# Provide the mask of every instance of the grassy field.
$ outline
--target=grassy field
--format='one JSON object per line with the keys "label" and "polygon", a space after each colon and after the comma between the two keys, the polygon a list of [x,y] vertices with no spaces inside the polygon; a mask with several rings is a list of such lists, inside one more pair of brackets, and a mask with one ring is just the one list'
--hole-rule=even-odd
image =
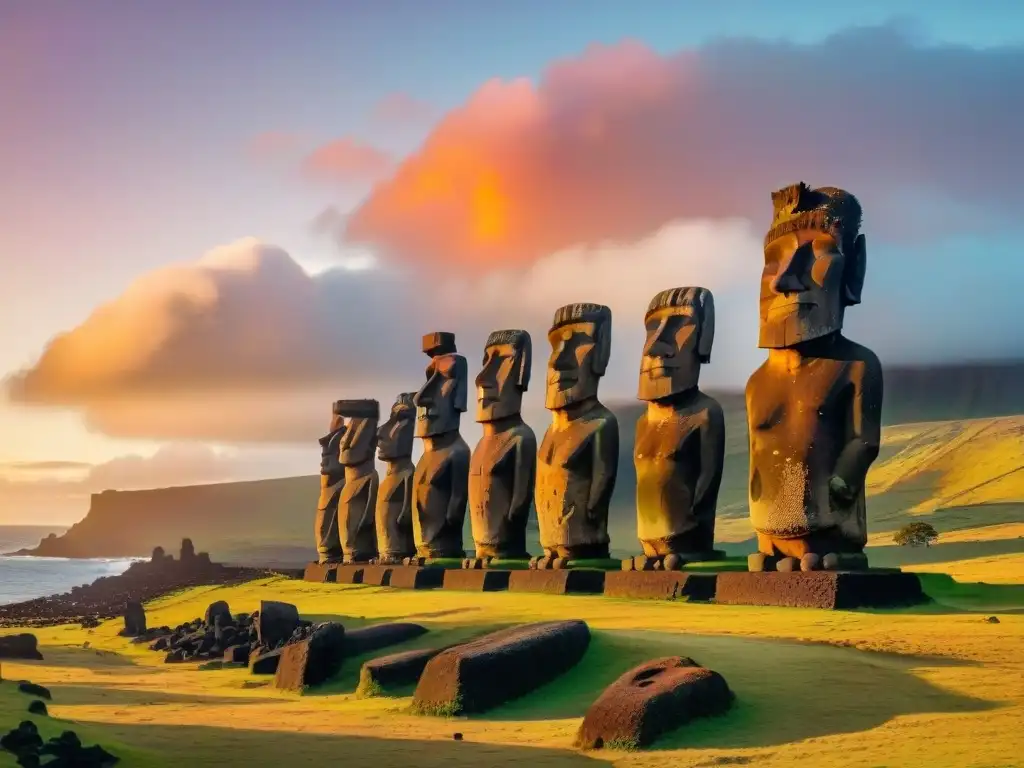
{"label": "grassy field", "polygon": [[[123,766],[300,765],[331,761],[356,766],[624,765],[629,766],[818,765],[875,768],[882,766],[1018,766],[1024,761],[1024,561],[1016,560],[989,568],[1011,576],[1016,585],[963,584],[940,574],[925,575],[923,583],[937,602],[914,611],[836,612],[618,600],[599,596],[553,596],[506,593],[413,592],[361,586],[319,585],[277,578],[232,587],[198,588],[147,605],[151,625],[174,624],[200,615],[211,600],[227,599],[234,611],[254,611],[262,598],[294,601],[305,618],[342,620],[348,627],[396,619],[419,621],[432,631],[398,650],[451,642],[511,623],[570,617],[586,619],[594,635],[585,659],[568,674],[527,696],[480,717],[445,719],[410,714],[410,697],[361,699],[354,695],[360,658],[348,660],[340,676],[323,689],[301,696],[276,692],[244,670],[200,670],[190,665],[163,665],[161,656],[116,636],[119,622],[108,622],[93,631],[63,626],[38,631],[45,661],[2,664],[4,679],[29,679],[52,689],[51,720],[33,717],[47,736],[73,727],[87,743],[99,742],[123,758]],[[604,686],[639,661],[674,654],[688,655],[723,674],[738,697],[729,715],[690,724],[647,751],[580,753],[570,748],[582,715]],[[0,684],[0,724],[24,719],[28,699],[7,682]],[[0,765],[13,765],[9,755],[0,754]]]}

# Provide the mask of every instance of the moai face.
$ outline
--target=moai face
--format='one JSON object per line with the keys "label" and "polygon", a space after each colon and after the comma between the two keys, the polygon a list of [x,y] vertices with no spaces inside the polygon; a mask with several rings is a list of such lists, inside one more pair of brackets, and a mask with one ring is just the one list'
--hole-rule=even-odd
{"label": "moai face", "polygon": [[411,456],[413,443],[414,428],[416,417],[416,407],[414,403],[415,393],[400,393],[392,407],[389,419],[382,425],[377,432],[378,458],[383,461],[390,461]]}
{"label": "moai face", "polygon": [[458,431],[461,414],[467,410],[467,365],[464,357],[456,353],[454,333],[438,332],[423,336],[423,352],[432,358],[426,370],[426,381],[413,398],[417,408],[416,437],[428,437]]}
{"label": "moai face", "polygon": [[349,420],[340,444],[340,463],[347,466],[355,466],[372,460],[376,441],[377,426],[379,418],[379,403],[375,400],[346,400],[339,402],[343,416]]}
{"label": "moai face", "polygon": [[788,348],[838,331],[842,328],[845,307],[860,303],[866,264],[866,245],[864,236],[859,233],[861,209],[855,197],[844,191],[833,187],[811,189],[801,182],[773,193],[774,215],[772,226],[765,239],[765,263],[761,281],[759,346],[763,348]]}
{"label": "moai face", "polygon": [[321,471],[327,473],[329,464],[336,459],[339,444],[344,435],[346,429],[342,412],[344,401],[335,401],[332,406],[332,415],[328,433],[319,440],[322,452]]}
{"label": "moai face", "polygon": [[485,345],[482,369],[474,381],[477,388],[477,406],[476,421],[481,423],[493,421],[520,413],[523,394],[528,389],[532,363],[532,342],[528,332],[521,330],[502,330],[491,333]]}
{"label": "moai face", "polygon": [[580,303],[565,306],[556,311],[548,336],[552,351],[548,360],[545,405],[549,410],[561,410],[571,405],[597,396],[600,379],[605,373],[609,360],[611,344],[611,310],[606,306],[588,303]]}
{"label": "moai face", "polygon": [[714,338],[714,304],[711,292],[701,287],[683,287],[662,291],[653,298],[645,315],[646,337],[640,371],[638,400],[655,401],[695,388],[698,383],[701,364],[709,362]]}

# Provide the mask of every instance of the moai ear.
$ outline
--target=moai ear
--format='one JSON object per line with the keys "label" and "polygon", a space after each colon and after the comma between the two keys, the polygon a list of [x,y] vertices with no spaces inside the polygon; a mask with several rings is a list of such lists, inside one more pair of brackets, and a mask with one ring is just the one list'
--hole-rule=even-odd
{"label": "moai ear", "polygon": [[698,353],[700,362],[705,364],[710,362],[715,332],[715,311],[713,295],[710,290],[702,289],[701,301],[700,324],[698,342]]}
{"label": "moai ear", "polygon": [[466,358],[461,355],[455,355],[455,371],[456,385],[454,397],[454,407],[459,412],[465,412],[467,409],[468,391],[468,368]]}
{"label": "moai ear", "polygon": [[597,347],[593,359],[592,369],[597,376],[604,376],[610,359],[611,343],[612,320],[610,310],[608,310],[606,317],[602,320],[596,321]]}
{"label": "moai ear", "polygon": [[528,390],[532,368],[532,340],[529,332],[523,331],[520,340],[519,350],[517,355],[518,361],[518,371],[517,384],[519,389],[524,392]]}
{"label": "moai ear", "polygon": [[844,304],[848,306],[859,304],[865,279],[866,269],[866,242],[865,235],[860,234],[856,239],[850,253],[845,255],[843,298]]}

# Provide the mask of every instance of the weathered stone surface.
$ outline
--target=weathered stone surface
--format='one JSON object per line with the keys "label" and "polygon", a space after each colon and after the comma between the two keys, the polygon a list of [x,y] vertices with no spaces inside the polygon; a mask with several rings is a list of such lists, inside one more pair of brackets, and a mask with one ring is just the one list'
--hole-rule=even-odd
{"label": "weathered stone surface", "polygon": [[221,627],[226,627],[234,623],[230,608],[226,601],[215,601],[209,605],[205,612],[204,623],[210,627],[216,627],[219,618]]}
{"label": "weathered stone surface", "polygon": [[437,567],[423,566],[401,566],[393,569],[390,578],[389,586],[397,588],[414,589],[429,589],[441,587],[444,579],[445,569]]}
{"label": "weathered stone surface", "polygon": [[908,605],[927,601],[916,574],[879,570],[856,572],[829,571],[793,572],[731,572],[718,574],[715,601],[719,603],[731,604],[798,607],[830,609],[848,609]]}
{"label": "weathered stone surface", "polygon": [[676,656],[649,661],[625,673],[607,688],[587,711],[576,738],[576,747],[591,749],[612,746],[620,748],[648,746],[660,736],[685,724],[694,718],[724,713],[731,706],[734,696],[723,677],[716,672],[701,667],[691,659]]}
{"label": "weathered stone surface", "polygon": [[332,583],[336,581],[336,575],[339,564],[329,563],[310,562],[306,566],[303,572],[303,580],[316,583]]}
{"label": "weathered stone surface", "polygon": [[280,659],[275,672],[274,687],[282,690],[301,691],[307,687],[319,685],[335,675],[340,668],[346,652],[346,637],[344,627],[337,622],[329,622],[317,626],[308,637],[300,641],[288,644],[281,649]]}
{"label": "weathered stone surface", "polygon": [[359,584],[363,583],[363,577],[364,567],[360,565],[344,564],[334,569],[335,576],[334,581],[345,584]]}
{"label": "weathered stone surface", "polygon": [[364,563],[377,556],[375,513],[379,479],[374,460],[379,416],[379,403],[375,400],[339,400],[341,414],[346,418],[346,429],[339,446],[339,461],[344,468],[345,482],[338,501],[338,530],[344,563]]}
{"label": "weathered stone surface", "polygon": [[120,634],[127,637],[133,637],[144,635],[147,629],[146,618],[144,607],[140,601],[130,600],[125,604],[124,621],[125,627]]}
{"label": "weathered stone surface", "polygon": [[717,574],[693,573],[678,571],[615,571],[606,573],[604,584],[604,595],[612,597],[648,599],[681,599],[706,601],[714,598],[717,578]]}
{"label": "weathered stone surface", "polygon": [[363,567],[362,578],[362,583],[366,585],[377,586],[390,586],[392,574],[395,569],[390,566],[371,565]]}
{"label": "weathered stone surface", "polygon": [[338,511],[339,499],[345,483],[344,468],[340,462],[340,444],[346,429],[339,402],[334,402],[332,406],[332,416],[327,434],[319,439],[321,450],[320,491],[314,525],[314,532],[318,554],[318,562],[327,564],[341,562],[343,556],[339,532]]}
{"label": "weathered stone surface", "polygon": [[226,663],[239,663],[248,664],[250,655],[250,645],[236,645],[227,647],[224,651],[223,660]]}
{"label": "weathered stone surface", "polygon": [[22,634],[4,636],[0,637],[0,659],[42,660],[43,656],[38,649],[38,642],[36,636],[30,633],[20,633]]}
{"label": "weathered stone surface", "polygon": [[366,662],[361,666],[358,690],[363,696],[371,696],[379,689],[385,690],[417,683],[427,663],[446,649],[441,648],[408,651],[379,657]]}
{"label": "weathered stone surface", "polygon": [[508,590],[522,592],[535,592],[551,594],[563,594],[578,593],[599,594],[603,591],[606,577],[606,572],[598,570],[555,569],[539,570],[512,570],[509,580]]}
{"label": "weathered stone surface", "polygon": [[523,695],[556,678],[571,668],[583,657],[590,640],[590,633],[585,621],[569,620],[530,624],[499,631],[444,651],[428,661],[415,691],[413,703],[416,709],[427,714],[453,714],[482,712]]}
{"label": "weathered stone surface", "polygon": [[348,655],[357,655],[374,651],[379,649],[411,640],[426,633],[427,629],[419,624],[403,622],[396,622],[369,626],[349,631],[345,637],[345,650]]}
{"label": "weathered stone surface", "polygon": [[378,564],[395,564],[415,554],[412,521],[412,503],[415,466],[411,459],[416,413],[414,401],[415,393],[407,392],[398,394],[388,419],[377,432],[378,458],[388,466],[378,489],[375,516],[378,556],[376,560]]}
{"label": "weathered stone surface", "polygon": [[492,570],[484,569],[479,570],[457,569],[449,569],[444,572],[443,587],[447,589],[474,591],[498,591],[508,589],[511,571]]}
{"label": "weathered stone surface", "polygon": [[280,660],[283,647],[269,651],[261,652],[250,656],[249,668],[251,673],[257,675],[264,675],[275,674]]}
{"label": "weathered stone surface", "polygon": [[259,613],[256,624],[259,643],[264,646],[272,648],[280,642],[288,639],[300,624],[299,614],[296,606],[288,603],[273,601],[261,601]]}

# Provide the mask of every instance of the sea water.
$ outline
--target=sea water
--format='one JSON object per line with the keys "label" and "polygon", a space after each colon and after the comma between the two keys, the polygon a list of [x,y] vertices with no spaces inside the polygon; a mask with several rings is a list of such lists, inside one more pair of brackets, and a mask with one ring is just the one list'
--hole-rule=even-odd
{"label": "sea water", "polygon": [[[103,576],[117,575],[124,572],[137,558],[99,559],[82,559],[12,556],[0,556],[0,605],[23,601],[43,596],[68,592],[72,587],[90,583]],[[0,526],[0,553],[15,551],[23,548],[37,546],[40,540],[51,532],[61,533],[60,529],[56,529],[22,526]]]}

